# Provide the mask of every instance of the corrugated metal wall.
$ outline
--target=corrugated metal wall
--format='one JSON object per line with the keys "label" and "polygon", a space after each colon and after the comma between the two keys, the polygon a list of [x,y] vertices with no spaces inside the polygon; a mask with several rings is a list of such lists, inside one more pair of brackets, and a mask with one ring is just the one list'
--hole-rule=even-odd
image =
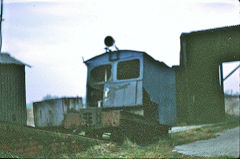
{"label": "corrugated metal wall", "polygon": [[65,115],[70,112],[79,112],[81,108],[83,108],[82,102],[82,98],[81,97],[78,97],[74,98],[67,98],[51,99],[43,101],[33,103],[34,119],[35,126],[38,127],[44,128],[45,127],[50,127],[54,126],[55,127],[59,126],[63,126],[64,118]]}
{"label": "corrugated metal wall", "polygon": [[26,109],[25,80],[25,66],[23,65],[9,64],[0,64],[0,120],[2,121],[6,121],[21,124],[26,125],[27,115]]}

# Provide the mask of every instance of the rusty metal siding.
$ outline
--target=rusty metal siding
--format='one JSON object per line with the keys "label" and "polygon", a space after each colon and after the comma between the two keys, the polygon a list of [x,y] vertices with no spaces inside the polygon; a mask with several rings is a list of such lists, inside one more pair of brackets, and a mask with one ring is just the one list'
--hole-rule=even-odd
{"label": "rusty metal siding", "polygon": [[98,128],[103,126],[102,123],[104,119],[102,119],[101,112],[102,114],[102,109],[90,108],[86,108],[88,109],[82,109],[78,112],[72,113],[68,113],[65,115],[64,124],[64,128],[75,128],[79,127],[90,128]]}
{"label": "rusty metal siding", "polygon": [[66,113],[73,112],[79,112],[81,108],[83,108],[82,102],[82,98],[62,98],[58,99],[54,99],[38,102],[34,102],[33,104],[34,114],[34,118],[35,126],[38,127],[42,127],[59,126],[63,126],[64,116]]}
{"label": "rusty metal siding", "polygon": [[0,110],[1,108],[0,115],[0,119],[1,121],[5,121],[26,125],[27,116],[26,107],[25,83],[25,66],[23,65],[9,64],[0,64]]}
{"label": "rusty metal siding", "polygon": [[143,86],[144,90],[149,94],[150,100],[158,105],[158,113],[157,120],[158,120],[160,124],[167,125],[175,125],[177,121],[176,110],[176,96],[175,75],[175,71],[168,67],[164,66],[164,65],[145,56],[144,61],[144,69],[143,82]]}
{"label": "rusty metal siding", "polygon": [[61,122],[64,118],[62,105],[62,101],[59,99],[56,100],[49,100],[41,102],[35,103],[33,104],[35,109],[34,112],[35,126],[38,127],[58,126],[59,126],[62,124]]}

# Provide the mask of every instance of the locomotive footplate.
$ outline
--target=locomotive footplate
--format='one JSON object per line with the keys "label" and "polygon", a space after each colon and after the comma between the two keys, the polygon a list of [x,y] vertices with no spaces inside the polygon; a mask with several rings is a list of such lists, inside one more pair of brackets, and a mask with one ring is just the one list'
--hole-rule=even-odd
{"label": "locomotive footplate", "polygon": [[93,137],[97,137],[101,138],[103,133],[107,132],[111,133],[111,137],[115,140],[119,140],[126,136],[132,139],[137,140],[151,136],[167,135],[169,127],[167,126],[161,125],[156,121],[148,119],[146,117],[122,110],[115,110],[107,111],[100,108],[88,108],[84,109],[77,113],[76,112],[66,114],[64,120],[64,128],[69,129],[76,129],[79,131],[84,131],[86,136]]}

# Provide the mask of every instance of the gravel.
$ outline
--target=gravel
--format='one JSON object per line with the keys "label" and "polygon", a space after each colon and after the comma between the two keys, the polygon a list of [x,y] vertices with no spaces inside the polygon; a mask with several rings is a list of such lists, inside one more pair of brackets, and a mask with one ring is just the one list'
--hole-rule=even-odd
{"label": "gravel", "polygon": [[228,156],[233,157],[240,157],[239,152],[240,151],[239,146],[239,130],[240,126],[232,129],[226,130],[224,132],[220,133],[216,133],[217,137],[212,139],[204,140],[197,141],[189,144],[180,145],[175,147],[172,151],[180,153],[187,155],[195,156],[212,157]]}

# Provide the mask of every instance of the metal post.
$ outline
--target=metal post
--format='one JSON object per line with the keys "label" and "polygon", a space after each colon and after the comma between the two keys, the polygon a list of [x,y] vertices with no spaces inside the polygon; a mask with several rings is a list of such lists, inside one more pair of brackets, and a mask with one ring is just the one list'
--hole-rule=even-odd
{"label": "metal post", "polygon": [[3,14],[3,0],[1,0],[1,10],[0,23],[0,53],[2,53],[2,50],[1,52],[2,48],[2,28]]}
{"label": "metal post", "polygon": [[222,111],[218,113],[223,114],[221,116],[223,120],[225,117],[225,99],[224,86],[223,71],[223,63],[221,63],[220,66],[220,75],[221,79],[220,77],[221,81],[221,88],[222,92],[220,93],[221,95],[222,100],[220,104],[219,102],[220,105],[218,106],[222,105],[223,107],[223,109],[221,109]]}
{"label": "metal post", "polygon": [[240,68],[240,64],[234,69],[232,69],[234,70],[230,72],[223,80],[224,81],[229,77],[239,68]]}
{"label": "metal post", "polygon": [[220,72],[221,86],[222,92],[224,92],[224,85],[223,81],[224,83],[223,74],[223,64],[221,62],[220,67]]}

